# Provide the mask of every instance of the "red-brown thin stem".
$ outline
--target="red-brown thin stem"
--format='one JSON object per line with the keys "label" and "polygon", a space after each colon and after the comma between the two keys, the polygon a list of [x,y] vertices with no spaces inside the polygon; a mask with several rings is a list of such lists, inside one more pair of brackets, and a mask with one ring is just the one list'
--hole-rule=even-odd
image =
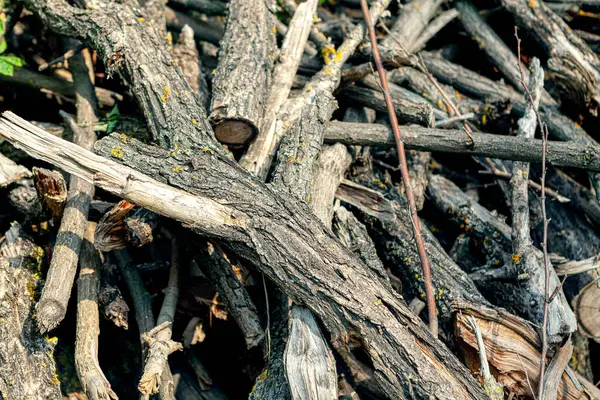
{"label": "red-brown thin stem", "polygon": [[[546,194],[545,190],[546,172],[546,157],[548,150],[548,132],[547,128],[542,122],[539,113],[534,109],[542,135],[542,156],[541,193],[540,197],[541,203],[541,210],[543,222],[543,231],[542,248],[544,261],[545,277],[544,302],[542,330],[541,334],[542,348],[540,363],[540,372],[538,388],[538,399],[543,399],[544,391],[544,379],[548,346],[547,332],[550,297],[550,281],[551,265],[549,259],[547,248],[548,226],[548,220],[546,210]],[[525,83],[524,74],[520,63],[521,55],[520,39],[517,32],[517,28],[515,26],[515,35],[517,42],[518,67],[521,75],[521,83],[530,102],[533,104],[533,97]]]}
{"label": "red-brown thin stem", "polygon": [[424,282],[429,321],[429,328],[434,336],[438,337],[438,327],[437,310],[433,290],[429,260],[423,243],[417,211],[409,176],[403,141],[391,97],[389,93],[387,77],[379,52],[375,32],[368,9],[367,0],[361,0],[361,8],[368,31],[372,48],[372,52],[377,71],[381,82],[381,86],[385,99],[390,121],[396,144],[398,155],[401,174],[405,188],[406,196],[409,206],[415,239],[417,244],[418,253],[423,269]]}

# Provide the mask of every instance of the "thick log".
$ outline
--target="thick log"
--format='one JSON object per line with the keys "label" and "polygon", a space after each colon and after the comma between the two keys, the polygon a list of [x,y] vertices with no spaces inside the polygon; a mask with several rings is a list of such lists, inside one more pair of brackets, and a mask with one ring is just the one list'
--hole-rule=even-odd
{"label": "thick log", "polygon": [[5,235],[5,239],[0,246],[0,317],[2,321],[0,325],[0,360],[0,392],[8,399],[27,400],[61,399],[60,383],[57,378],[53,352],[56,341],[46,339],[37,329],[34,318],[34,303],[39,289],[44,252],[25,235],[19,224],[13,223]]}
{"label": "thick log", "polygon": [[[488,258],[488,268],[477,273],[480,286],[489,285],[490,290],[485,290],[491,302],[502,306],[531,321],[540,325],[543,318],[545,283],[544,270],[536,267],[543,264],[541,251],[533,246],[529,248],[529,257],[538,258],[537,263],[521,264],[517,272],[511,264],[518,262],[523,254],[512,254],[511,229],[504,222],[469,197],[450,181],[438,175],[433,175],[428,188],[429,197],[437,207],[449,217],[452,222],[482,243],[482,248]],[[562,291],[557,275],[552,270],[549,291],[553,293],[558,291],[554,301],[549,304],[548,337],[551,342],[560,341],[565,335],[576,330],[576,320]]]}
{"label": "thick log", "polygon": [[[247,152],[240,160],[240,164],[249,171],[255,173],[260,172],[257,168],[267,156],[270,150],[276,143],[280,139],[276,133],[278,112],[288,97],[301,60],[302,52],[306,45],[310,28],[313,22],[313,16],[317,6],[317,0],[310,0],[298,6],[289,25],[289,29],[282,44],[277,62],[274,68],[272,78],[268,92],[265,115],[256,138],[250,146]],[[266,178],[266,172],[256,175]]]}
{"label": "thick log", "polygon": [[[114,146],[122,146],[123,155],[117,159],[130,165],[136,165],[156,178],[174,185],[169,186],[115,162],[92,154],[48,134],[10,114],[4,114],[17,122],[10,122],[4,117],[0,122],[1,135],[19,147],[72,173],[76,173],[109,191],[154,211],[188,224],[204,235],[223,240],[234,253],[254,264],[296,301],[306,305],[319,316],[335,341],[344,339],[350,330],[357,333],[374,366],[376,380],[390,397],[435,396],[455,395],[464,398],[481,399],[485,397],[482,390],[454,357],[403,304],[389,289],[381,284],[373,273],[348,250],[344,248],[310,211],[307,206],[266,185],[255,181],[239,167],[215,151],[202,153],[175,173],[174,167],[183,163],[171,152],[146,146],[136,141],[124,144],[120,136],[112,136],[98,143],[97,150],[109,157]],[[61,148],[60,152],[47,150]]]}
{"label": "thick log", "polygon": [[225,33],[220,47],[219,60],[213,82],[210,120],[218,140],[225,143],[239,145],[245,143],[257,133],[264,114],[271,78],[271,72],[276,49],[275,34],[273,30],[273,16],[264,0],[232,0],[229,5],[229,10]]}
{"label": "thick log", "polygon": [[[276,123],[274,137],[261,143],[256,143],[256,148],[250,150],[246,156],[248,160],[241,159],[241,164],[247,168],[252,173],[264,180],[267,176],[279,144],[286,131],[286,127],[297,118],[300,111],[306,103],[312,102],[316,96],[322,93],[332,94],[340,84],[342,68],[362,42],[366,32],[365,24],[357,24],[348,34],[334,57],[326,62],[304,87],[301,95],[287,100],[281,107]],[[389,4],[391,0],[377,0],[371,4],[370,11],[371,21],[377,21]]]}
{"label": "thick log", "polygon": [[[309,203],[313,212],[327,228],[331,225],[334,192],[351,161],[343,145],[321,151],[324,125],[329,120],[337,105],[332,96],[324,91],[317,94],[313,102],[305,105],[296,120],[291,121],[292,126],[281,144],[272,183],[283,191],[287,191],[295,199]],[[336,363],[331,349],[320,329],[315,315],[310,310],[297,303],[292,303],[289,315],[289,334],[283,355],[286,379],[288,383],[292,399],[298,400],[302,399],[337,398],[337,382]]]}

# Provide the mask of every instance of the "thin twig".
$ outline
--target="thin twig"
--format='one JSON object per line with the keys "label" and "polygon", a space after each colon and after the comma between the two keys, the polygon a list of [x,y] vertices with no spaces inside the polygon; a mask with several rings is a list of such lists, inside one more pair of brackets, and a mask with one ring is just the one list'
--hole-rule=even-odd
{"label": "thin twig", "polygon": [[[544,377],[546,365],[546,358],[548,350],[547,328],[548,324],[549,302],[550,294],[549,292],[551,267],[547,249],[548,227],[549,222],[547,218],[545,196],[546,160],[548,141],[548,131],[546,126],[542,122],[539,112],[535,111],[542,134],[542,158],[541,193],[540,198],[543,223],[543,230],[542,249],[544,258],[545,276],[544,305],[542,331],[542,351],[540,361],[540,376],[538,388],[538,398],[542,400],[544,392]],[[533,103],[533,98],[525,82],[524,73],[519,62],[518,64],[521,82],[529,101]],[[521,41],[518,35],[517,29],[515,26],[515,37],[517,41],[517,59],[521,60]]]}
{"label": "thin twig", "polygon": [[77,54],[85,48],[88,47],[84,44],[80,44],[74,48],[69,50],[66,52],[61,56],[46,63],[41,64],[38,68],[38,71],[43,71],[51,66],[67,60]]}
{"label": "thin twig", "polygon": [[[504,179],[511,179],[511,174],[507,172],[501,171],[497,168],[494,170],[485,170],[479,171],[479,174],[484,175],[492,175],[492,176]],[[569,203],[571,200],[550,188],[546,187],[544,190],[546,195],[562,203]],[[542,187],[541,185],[529,179],[528,183],[529,187],[540,193],[541,193]]]}
{"label": "thin twig", "polygon": [[405,190],[411,216],[416,243],[423,270],[424,281],[429,320],[429,326],[433,335],[437,337],[438,333],[438,328],[437,311],[433,291],[429,261],[426,253],[421,234],[415,201],[410,181],[404,147],[399,126],[391,97],[389,93],[387,78],[378,49],[375,33],[368,9],[366,0],[361,0],[361,6],[366,25],[367,26],[372,47],[373,58],[379,75],[388,111],[391,126],[395,138],[400,165],[402,178],[405,185]]}

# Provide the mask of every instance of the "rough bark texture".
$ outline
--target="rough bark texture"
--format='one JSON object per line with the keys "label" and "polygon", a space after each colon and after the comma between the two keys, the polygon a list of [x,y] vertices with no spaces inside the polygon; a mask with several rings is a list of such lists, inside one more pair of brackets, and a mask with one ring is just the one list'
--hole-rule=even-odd
{"label": "rough bark texture", "polygon": [[[71,176],[65,208],[58,233],[50,266],[40,300],[36,307],[38,315],[38,326],[42,332],[46,332],[54,328],[63,320],[74,281],[77,268],[78,254],[86,227],[90,202],[94,195],[94,186],[76,176]],[[97,102],[94,92],[94,86],[90,78],[90,72],[85,60],[85,56],[90,57],[88,52],[84,50],[71,58],[70,66],[76,88],[77,121],[81,128],[68,118],[69,125],[74,135],[73,141],[83,149],[90,150],[96,141],[96,135],[93,129],[93,125],[97,120]]]}
{"label": "rough bark texture", "polygon": [[405,51],[410,52],[413,44],[420,35],[443,2],[443,0],[418,0],[412,2],[402,9],[402,12],[392,28],[390,35],[386,36],[382,43],[383,45],[394,48],[403,47]]}
{"label": "rough bark texture", "polygon": [[[462,229],[482,243],[483,250],[488,258],[488,268],[481,272],[479,285],[487,285],[494,290],[485,290],[492,303],[499,304],[537,324],[541,324],[544,304],[544,270],[539,268],[531,268],[524,264],[517,272],[513,269],[512,262],[520,256],[512,254],[511,231],[507,225],[486,209],[475,202],[450,181],[438,175],[433,175],[430,180],[428,191],[430,198],[437,207]],[[563,336],[575,330],[576,324],[575,316],[571,310],[561,289],[553,302],[549,304],[548,337],[551,342],[560,341]],[[553,270],[551,276],[550,294],[554,292],[561,283]],[[541,251],[531,246],[530,251],[531,257],[536,257],[538,266],[543,264]]]}
{"label": "rough bark texture", "polygon": [[333,230],[337,237],[347,248],[351,250],[371,269],[376,273],[381,281],[386,285],[391,285],[388,275],[376,251],[375,245],[369,235],[365,226],[349,211],[345,207],[341,206],[335,210],[333,225]]}
{"label": "rough bark texture", "polygon": [[[396,97],[393,100],[395,110],[399,121],[406,123],[413,123],[428,127],[432,127],[435,121],[431,105],[414,103],[408,100]],[[353,85],[341,89],[339,95],[364,106],[375,109],[377,111],[386,112],[387,110],[383,94],[379,91],[363,88]]]}
{"label": "rough bark texture", "polygon": [[536,2],[533,7],[526,0],[501,0],[502,6],[514,16],[518,25],[528,32],[532,34],[532,38],[542,46],[548,55],[548,68],[563,93],[563,99],[579,108],[597,109],[600,101],[600,60],[597,54],[592,51],[585,42],[572,31],[570,27],[543,2]]}
{"label": "rough bark texture", "polygon": [[75,346],[75,364],[78,377],[86,393],[90,400],[110,399],[117,399],[116,394],[111,390],[111,386],[101,370],[98,360],[98,337],[100,333],[99,323],[98,296],[100,281],[100,263],[98,252],[93,246],[95,223],[88,222],[81,249],[79,277],[77,283],[77,326]]}
{"label": "rough bark texture", "polygon": [[0,326],[0,393],[7,399],[27,400],[32,399],[58,399],[62,398],[52,353],[55,342],[45,339],[38,331],[33,317],[34,305],[41,276],[41,266],[44,255],[43,251],[26,237],[17,223],[13,223],[5,235],[5,239],[0,246],[0,318],[2,322]]}
{"label": "rough bark texture", "polygon": [[[178,173],[172,169],[183,162],[175,154],[146,146],[136,141],[124,144],[120,136],[113,136],[98,143],[97,151],[110,157],[111,151],[116,145],[122,146],[123,153],[119,160],[129,165],[136,165],[152,176],[173,186],[160,184],[133,170],[75,148],[67,142],[63,142],[28,125],[27,141],[20,140],[16,131],[3,118],[0,128],[2,135],[32,154],[54,162],[63,168],[80,174],[101,187],[155,211],[159,208],[164,215],[189,224],[205,235],[224,240],[234,253],[254,264],[296,301],[303,303],[318,315],[335,340],[342,340],[353,331],[357,333],[374,366],[376,380],[390,397],[405,398],[415,395],[444,398],[449,394],[465,398],[484,398],[483,391],[448,350],[433,338],[422,322],[407,309],[394,293],[378,282],[376,276],[348,250],[344,248],[310,211],[306,206],[263,184],[252,180],[247,173],[216,151],[199,154]],[[170,205],[177,199],[194,201],[196,205],[184,211]],[[48,145],[62,147],[60,154],[46,152]],[[43,146],[34,138],[39,135],[49,144]],[[147,189],[134,189],[140,184]],[[176,187],[189,190],[189,195]]]}
{"label": "rough bark texture", "polygon": [[271,78],[271,73],[276,47],[273,18],[266,1],[261,0],[232,0],[229,5],[229,10],[226,28],[219,52],[219,60],[213,84],[210,121],[214,128],[217,139],[222,142],[232,144],[243,144],[257,133],[264,114]]}
{"label": "rough bark texture", "polygon": [[[511,191],[512,228],[511,235],[512,243],[513,265],[518,274],[527,273],[532,270],[545,271],[545,263],[539,264],[540,258],[531,252],[532,246],[530,229],[528,196],[529,192],[529,162],[514,162],[512,166]],[[544,77],[544,73],[537,58],[533,58],[529,84],[529,96],[526,113],[518,122],[519,127],[517,137],[534,138],[537,125],[537,117],[536,113],[539,106]]]}
{"label": "rough bark texture", "polygon": [[261,123],[258,135],[249,148],[247,152],[240,160],[240,164],[250,172],[265,179],[267,171],[261,172],[260,165],[276,145],[280,138],[276,131],[277,127],[278,112],[288,97],[301,60],[302,53],[306,45],[310,28],[313,22],[313,17],[317,4],[317,0],[311,0],[299,5],[289,25],[289,29],[283,41],[268,90],[265,115]]}
{"label": "rough bark texture", "polygon": [[[412,294],[422,299],[425,297],[422,269],[414,241],[410,216],[406,202],[396,189],[392,189],[392,200],[387,200],[379,193],[366,187],[350,183],[344,183],[338,190],[336,196],[341,200],[357,208],[364,214],[362,219],[372,235],[377,238],[375,244],[385,266],[395,274],[401,277],[404,284],[408,285]],[[473,283],[456,263],[452,261],[435,238],[428,229],[423,229],[423,237],[428,256],[431,260],[432,276],[432,285],[437,288],[436,297],[440,317],[444,325],[450,321],[453,301],[460,300],[477,302],[481,304],[488,304]]]}
{"label": "rough bark texture", "polygon": [[[432,151],[467,154],[502,159],[540,163],[542,158],[541,147],[541,139],[526,139],[517,137],[477,133],[473,132],[467,135],[464,131],[456,130],[434,129],[412,126],[404,126],[402,130],[405,148],[424,151]],[[394,147],[394,140],[390,129],[383,125],[340,122],[333,122],[327,123],[327,128],[325,132],[325,142],[338,142],[350,145],[361,145]],[[557,166],[581,168],[592,171],[600,171],[600,146],[592,145],[583,145],[578,143],[549,141],[548,145],[547,164]]]}
{"label": "rough bark texture", "polygon": [[[455,6],[459,11],[459,19],[465,29],[484,52],[490,60],[503,74],[516,90],[524,93],[524,89],[521,83],[521,76],[520,69],[523,71],[526,83],[529,81],[529,74],[526,68],[517,57],[482,18],[470,1],[466,0],[457,1]],[[544,91],[542,97],[545,103],[555,103],[549,95]]]}

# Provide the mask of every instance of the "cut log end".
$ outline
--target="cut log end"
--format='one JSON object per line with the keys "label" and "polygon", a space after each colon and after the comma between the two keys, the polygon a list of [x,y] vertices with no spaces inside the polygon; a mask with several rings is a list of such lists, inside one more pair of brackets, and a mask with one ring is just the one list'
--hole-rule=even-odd
{"label": "cut log end", "polygon": [[59,322],[63,320],[65,315],[66,311],[65,307],[58,301],[51,299],[44,300],[40,301],[37,306],[37,323],[39,330],[43,333],[48,332],[53,329],[57,326]]}
{"label": "cut log end", "polygon": [[243,145],[252,139],[255,135],[257,131],[257,127],[249,121],[239,120],[223,120],[213,124],[216,138],[222,143],[232,145]]}

